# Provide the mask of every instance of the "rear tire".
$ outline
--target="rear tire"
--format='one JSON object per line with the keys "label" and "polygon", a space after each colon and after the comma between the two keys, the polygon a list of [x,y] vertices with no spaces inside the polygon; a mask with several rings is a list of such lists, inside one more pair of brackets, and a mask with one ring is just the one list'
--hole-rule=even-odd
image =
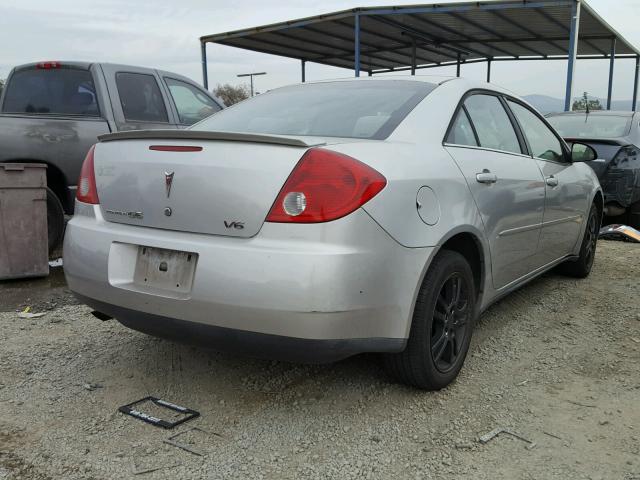
{"label": "rear tire", "polygon": [[476,316],[477,295],[471,267],[463,256],[454,251],[442,250],[434,259],[424,279],[417,298],[408,342],[404,351],[396,354],[387,354],[385,358],[386,367],[391,376],[405,384],[425,390],[439,390],[450,384],[457,376],[462,367],[468,350]]}
{"label": "rear tire", "polygon": [[64,211],[62,204],[56,195],[51,189],[47,187],[47,211],[48,233],[48,243],[49,255],[60,246],[64,233],[65,224]]}
{"label": "rear tire", "polygon": [[598,238],[601,222],[601,216],[600,211],[596,204],[593,204],[589,213],[587,224],[583,238],[578,259],[565,262],[559,266],[560,273],[577,278],[586,278],[590,273],[594,262]]}

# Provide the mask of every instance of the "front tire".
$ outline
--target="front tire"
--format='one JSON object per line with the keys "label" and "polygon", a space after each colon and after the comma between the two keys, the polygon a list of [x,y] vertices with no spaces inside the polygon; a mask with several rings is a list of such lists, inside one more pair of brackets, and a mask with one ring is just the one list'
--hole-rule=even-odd
{"label": "front tire", "polygon": [[63,238],[65,225],[64,212],[62,204],[55,193],[51,189],[47,187],[47,197],[46,204],[47,208],[48,236],[48,244],[49,254],[59,247]]}
{"label": "front tire", "polygon": [[425,277],[417,298],[408,342],[404,352],[386,355],[386,367],[390,374],[400,382],[425,390],[439,390],[450,384],[457,376],[461,369],[468,351],[476,316],[477,295],[471,267],[463,256],[454,251],[442,250],[434,259]]}
{"label": "front tire", "polygon": [[560,270],[563,274],[577,278],[586,278],[590,273],[594,262],[597,244],[601,223],[601,217],[600,210],[594,202],[590,210],[578,259],[568,261],[560,265]]}

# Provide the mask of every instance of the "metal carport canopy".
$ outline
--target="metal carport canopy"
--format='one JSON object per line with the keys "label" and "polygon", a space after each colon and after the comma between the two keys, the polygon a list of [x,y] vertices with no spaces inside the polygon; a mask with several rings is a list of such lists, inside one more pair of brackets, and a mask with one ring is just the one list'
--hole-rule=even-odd
{"label": "metal carport canopy", "polygon": [[609,59],[608,109],[611,102],[615,58],[635,58],[633,110],[637,99],[640,52],[607,23],[583,0],[508,0],[403,6],[358,8],[252,28],[201,37],[203,76],[204,85],[208,88],[206,43],[214,43],[302,60],[302,81],[305,81],[305,62],[312,62],[355,70],[356,77],[363,71],[369,74],[422,69],[456,64],[458,76],[464,63],[487,62],[487,80],[490,80],[490,69],[492,61],[567,60],[567,76],[565,109],[570,110],[575,59]]}

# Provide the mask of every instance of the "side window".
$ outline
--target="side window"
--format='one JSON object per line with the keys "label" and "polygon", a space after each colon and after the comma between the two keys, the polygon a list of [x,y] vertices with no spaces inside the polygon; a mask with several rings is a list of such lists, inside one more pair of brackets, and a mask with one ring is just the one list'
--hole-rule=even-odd
{"label": "side window", "polygon": [[564,159],[561,143],[558,139],[545,123],[527,108],[519,104],[509,100],[508,104],[521,126],[521,128],[528,141],[533,156],[546,160],[562,162]]}
{"label": "side window", "polygon": [[517,153],[522,153],[518,138],[506,111],[497,97],[492,95],[477,94],[470,97],[465,101],[465,105],[471,120],[476,130],[481,147]]}
{"label": "side window", "polygon": [[465,111],[462,107],[458,113],[446,141],[452,144],[461,145],[478,146],[475,135],[473,131],[473,128]]}
{"label": "side window", "polygon": [[121,72],[116,74],[116,83],[124,115],[127,121],[138,121],[149,122],[168,123],[168,116],[160,90],[155,78],[153,75]]}
{"label": "side window", "polygon": [[186,125],[191,125],[203,119],[220,110],[220,107],[209,97],[197,88],[185,82],[166,77],[164,79],[168,87],[179,115],[180,123]]}

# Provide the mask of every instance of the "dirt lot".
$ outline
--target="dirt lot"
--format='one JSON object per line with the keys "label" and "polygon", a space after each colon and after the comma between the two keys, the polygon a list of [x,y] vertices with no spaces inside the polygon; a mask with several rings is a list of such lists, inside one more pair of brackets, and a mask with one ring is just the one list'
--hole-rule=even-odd
{"label": "dirt lot", "polygon": [[[89,315],[89,309],[72,301],[59,273],[46,281],[0,284],[0,479],[245,478],[284,479],[305,478],[548,479],[640,479],[640,245],[601,241],[594,271],[589,279],[580,281],[549,274],[505,299],[481,316],[463,374],[452,387],[437,393],[420,392],[389,382],[375,356],[365,355],[328,366],[305,366],[233,357],[159,340],[126,329],[114,321],[101,322]],[[203,416],[169,432],[119,413],[116,407],[150,394],[199,410]],[[530,450],[523,441],[503,434],[482,445],[477,438],[497,427],[508,427],[537,444]],[[194,426],[209,433],[190,431],[178,440],[205,454],[201,457],[162,442],[165,438]],[[14,311],[28,305],[47,314],[39,319],[19,319]]]}

